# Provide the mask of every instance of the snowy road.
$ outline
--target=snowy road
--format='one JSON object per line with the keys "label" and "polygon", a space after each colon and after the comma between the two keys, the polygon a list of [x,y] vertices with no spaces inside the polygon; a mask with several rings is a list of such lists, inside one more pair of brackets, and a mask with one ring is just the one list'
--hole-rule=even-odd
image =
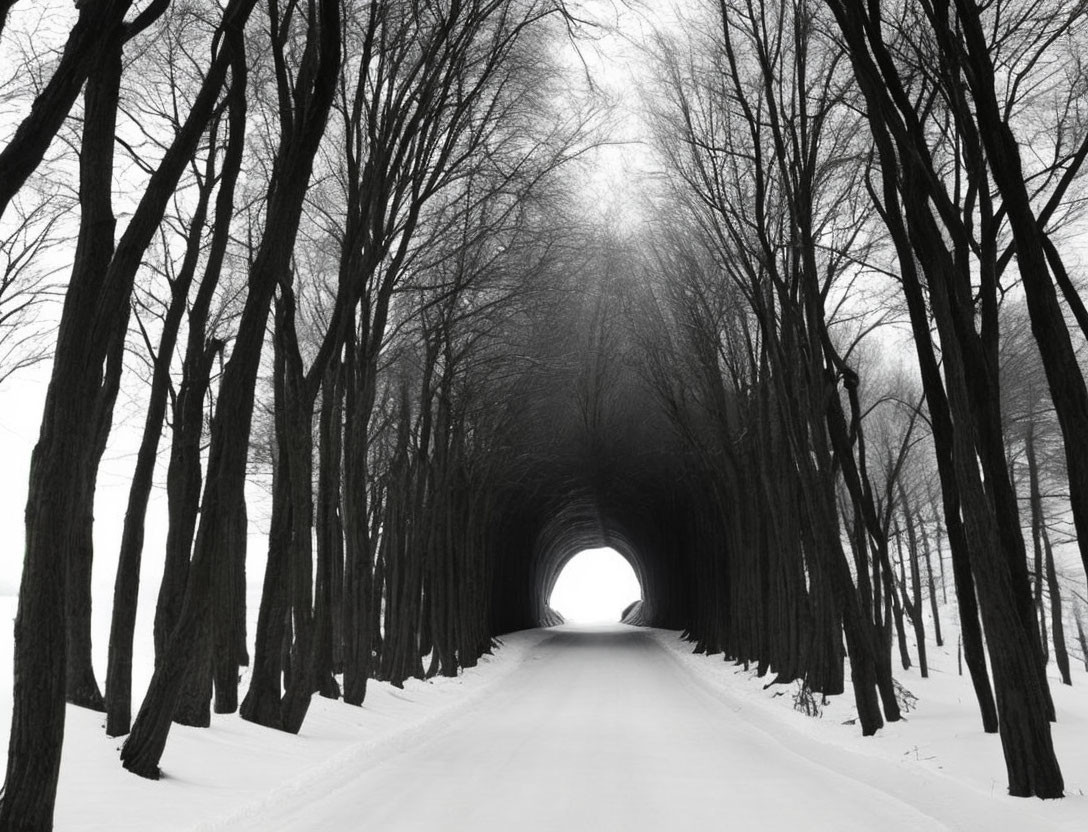
{"label": "snowy road", "polygon": [[827,762],[810,748],[795,753],[788,737],[777,738],[698,684],[649,633],[619,626],[611,628],[561,629],[541,642],[520,668],[499,683],[476,705],[421,743],[369,765],[330,793],[315,789],[311,797],[258,824],[263,830],[460,830],[508,832],[534,830],[650,830],[759,829],[910,830],[964,828],[964,820],[985,823],[995,806],[974,811],[941,783],[911,783],[894,764],[873,759],[838,766],[839,750],[829,746]]}

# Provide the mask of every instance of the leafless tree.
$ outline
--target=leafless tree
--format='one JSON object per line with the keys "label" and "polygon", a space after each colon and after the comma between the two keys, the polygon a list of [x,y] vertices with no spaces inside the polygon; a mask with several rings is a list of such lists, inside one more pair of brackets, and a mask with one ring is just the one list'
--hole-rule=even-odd
{"label": "leafless tree", "polygon": [[10,229],[0,241],[0,386],[16,372],[48,360],[52,356],[50,307],[63,293],[60,277],[62,268],[51,255],[57,244],[61,214],[58,210],[60,197],[45,196],[26,210],[17,200],[12,216],[5,223]]}

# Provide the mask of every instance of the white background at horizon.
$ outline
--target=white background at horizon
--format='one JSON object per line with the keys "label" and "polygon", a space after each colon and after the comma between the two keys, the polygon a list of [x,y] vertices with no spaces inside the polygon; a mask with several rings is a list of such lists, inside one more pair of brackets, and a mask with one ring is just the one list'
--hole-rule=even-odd
{"label": "white background at horizon", "polygon": [[613,548],[587,549],[573,556],[560,573],[549,600],[549,606],[564,617],[567,623],[585,624],[618,622],[623,611],[629,604],[642,598],[641,586],[629,562]]}

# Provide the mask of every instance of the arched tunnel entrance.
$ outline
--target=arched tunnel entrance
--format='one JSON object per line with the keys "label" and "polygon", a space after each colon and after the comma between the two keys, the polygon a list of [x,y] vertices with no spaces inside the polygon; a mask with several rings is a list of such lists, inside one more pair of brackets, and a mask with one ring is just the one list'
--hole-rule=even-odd
{"label": "arched tunnel entrance", "polygon": [[628,614],[632,619],[647,620],[652,610],[665,604],[660,597],[661,579],[660,568],[655,569],[654,551],[644,543],[641,549],[632,541],[632,535],[617,521],[604,515],[589,499],[574,499],[560,508],[545,524],[538,537],[530,572],[534,616],[543,624],[558,623],[559,619],[548,602],[563,570],[579,553],[589,549],[609,548],[620,554],[631,566],[641,590],[638,606]]}
{"label": "arched tunnel entrance", "polygon": [[558,500],[553,505],[523,512],[514,522],[510,541],[521,539],[523,546],[510,545],[497,560],[492,597],[492,630],[497,633],[561,622],[547,603],[559,575],[570,560],[583,550],[609,547],[622,555],[631,565],[642,591],[642,600],[625,618],[628,622],[684,630],[689,624],[687,569],[678,527],[680,506],[648,499],[647,503],[658,502],[656,511],[636,500],[624,505],[615,495],[610,499],[596,498],[584,492]]}
{"label": "arched tunnel entrance", "polygon": [[614,471],[597,470],[597,483],[571,489],[569,482],[576,472],[542,481],[511,497],[511,504],[495,557],[492,590],[492,632],[499,633],[560,622],[547,602],[561,572],[571,559],[586,549],[612,548],[629,562],[641,588],[642,600],[624,619],[632,623],[686,630],[692,622],[687,541],[691,501],[681,473],[619,465]]}
{"label": "arched tunnel entrance", "polygon": [[609,546],[579,551],[570,557],[560,566],[550,587],[546,589],[548,607],[566,623],[579,624],[605,624],[617,622],[640,609],[642,596],[641,584],[630,560]]}

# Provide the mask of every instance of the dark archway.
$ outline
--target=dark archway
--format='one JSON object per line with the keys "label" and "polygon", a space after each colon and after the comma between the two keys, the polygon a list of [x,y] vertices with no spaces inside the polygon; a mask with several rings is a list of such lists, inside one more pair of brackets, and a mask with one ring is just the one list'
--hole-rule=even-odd
{"label": "dark archway", "polygon": [[552,622],[554,614],[548,603],[560,575],[571,560],[584,550],[610,547],[623,556],[631,566],[646,598],[653,592],[646,554],[640,552],[619,524],[610,521],[599,513],[592,502],[573,500],[558,511],[548,522],[539,537],[531,570],[532,585],[539,589],[535,596],[537,615],[542,622]]}
{"label": "dark archway", "polygon": [[662,489],[626,476],[615,479],[604,491],[555,489],[548,497],[512,506],[495,560],[495,576],[492,588],[492,631],[498,633],[559,622],[546,603],[563,566],[584,549],[612,547],[630,562],[643,590],[643,600],[632,623],[681,629],[689,627],[688,567],[682,530],[686,513],[679,489]]}
{"label": "dark archway", "polygon": [[[571,293],[579,302],[553,311],[544,341],[534,346],[542,356],[533,371],[524,375],[519,396],[513,399],[507,469],[499,480],[500,498],[491,533],[491,633],[496,634],[557,622],[546,601],[563,566],[581,550],[611,546],[630,562],[643,590],[643,599],[630,622],[697,632],[697,588],[693,579],[698,547],[707,545],[694,528],[712,488],[705,456],[686,443],[659,392],[640,369],[643,348],[625,320],[613,312],[626,306],[630,286],[604,268],[596,281]],[[723,534],[710,543],[724,563],[728,544]]]}

